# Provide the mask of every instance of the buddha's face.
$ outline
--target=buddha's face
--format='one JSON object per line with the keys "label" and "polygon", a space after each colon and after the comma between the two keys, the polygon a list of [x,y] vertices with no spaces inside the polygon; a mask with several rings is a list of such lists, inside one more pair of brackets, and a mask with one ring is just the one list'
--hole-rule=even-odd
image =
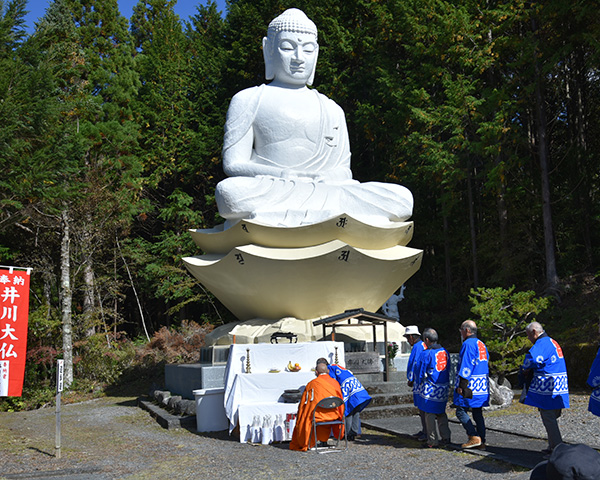
{"label": "buddha's face", "polygon": [[307,33],[301,33],[281,31],[277,35],[274,40],[275,42],[270,60],[274,79],[272,84],[279,85],[302,86],[312,84],[318,53],[318,45],[314,35]]}

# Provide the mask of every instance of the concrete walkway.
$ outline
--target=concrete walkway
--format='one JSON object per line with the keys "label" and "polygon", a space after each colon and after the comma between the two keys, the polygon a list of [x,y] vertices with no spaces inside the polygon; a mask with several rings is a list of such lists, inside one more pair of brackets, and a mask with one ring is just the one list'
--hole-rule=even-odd
{"label": "concrete walkway", "polygon": [[[530,469],[534,468],[538,463],[544,460],[544,454],[540,451],[547,447],[547,440],[539,438],[533,438],[495,430],[487,428],[486,433],[487,437],[486,442],[487,446],[486,450],[471,449],[463,451],[471,454],[506,462]],[[422,428],[419,416],[410,416],[408,417],[396,417],[367,420],[362,422],[363,427],[372,429],[408,438]],[[450,419],[450,427],[454,449],[461,450],[460,445],[466,441],[467,437],[463,427],[457,421]]]}

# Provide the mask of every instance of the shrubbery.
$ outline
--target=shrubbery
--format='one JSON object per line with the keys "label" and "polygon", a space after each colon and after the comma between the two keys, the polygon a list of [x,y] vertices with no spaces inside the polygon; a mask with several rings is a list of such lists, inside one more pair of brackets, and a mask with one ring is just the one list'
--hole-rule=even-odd
{"label": "shrubbery", "polygon": [[116,381],[127,368],[131,367],[135,358],[135,347],[131,341],[121,334],[117,334],[112,340],[110,335],[96,334],[87,338],[83,341],[77,342],[74,346],[76,354],[74,361],[74,377],[102,384],[109,384]]}
{"label": "shrubbery", "polygon": [[[191,363],[198,362],[206,334],[212,330],[213,326],[208,324],[200,325],[194,322],[183,321],[180,327],[172,329],[164,327],[155,333],[151,341],[142,343],[132,341],[123,334],[94,334],[74,344],[74,380],[69,390],[63,398],[64,402],[83,400],[91,395],[103,395],[107,388],[121,388],[125,383],[141,390],[129,394],[139,394],[146,393],[145,381],[151,382],[165,363]],[[15,411],[39,408],[54,402],[55,395],[56,359],[60,357],[60,352],[52,347],[36,346],[28,350],[23,393],[22,397],[12,397],[0,398],[0,411]]]}
{"label": "shrubbery", "polygon": [[214,326],[207,323],[200,325],[196,322],[184,320],[178,329],[170,329],[163,327],[155,333],[151,341],[143,349],[138,352],[139,359],[146,363],[150,358],[155,362],[163,361],[167,363],[194,363],[199,361],[200,357],[200,348],[205,345],[205,336],[213,330]]}

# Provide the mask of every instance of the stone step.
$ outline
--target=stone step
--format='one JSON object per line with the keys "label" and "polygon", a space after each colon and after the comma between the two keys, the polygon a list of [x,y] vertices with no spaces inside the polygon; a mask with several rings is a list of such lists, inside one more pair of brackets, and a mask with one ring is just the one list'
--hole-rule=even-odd
{"label": "stone step", "polygon": [[371,394],[372,400],[369,405],[372,406],[385,406],[402,405],[406,404],[411,405],[413,404],[413,399],[412,394],[394,394],[380,393],[378,394]]}
{"label": "stone step", "polygon": [[373,383],[382,382],[384,381],[384,377],[383,372],[378,372],[380,373],[366,373],[354,374],[355,376],[363,385],[367,383]]}
{"label": "stone step", "polygon": [[412,395],[412,388],[407,385],[406,381],[401,382],[371,382],[363,383],[363,385],[371,395],[376,394],[408,394]]}
{"label": "stone step", "polygon": [[[384,372],[378,372],[380,373],[360,374],[355,374],[356,378],[363,384],[368,383],[373,383],[384,382],[385,378]],[[398,382],[406,382],[406,371],[394,371],[388,373],[388,381],[393,383]]]}
{"label": "stone step", "polygon": [[360,414],[360,418],[366,420],[384,418],[418,415],[418,409],[411,404],[402,404],[400,405],[370,406],[364,409]]}

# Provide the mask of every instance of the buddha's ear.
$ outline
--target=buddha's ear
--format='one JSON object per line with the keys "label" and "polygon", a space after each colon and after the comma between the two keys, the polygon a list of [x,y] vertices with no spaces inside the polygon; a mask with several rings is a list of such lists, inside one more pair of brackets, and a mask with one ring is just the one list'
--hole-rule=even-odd
{"label": "buddha's ear", "polygon": [[315,59],[314,63],[313,70],[310,77],[307,82],[308,87],[313,85],[316,69],[318,58],[319,48],[318,44],[317,44],[315,52]]}
{"label": "buddha's ear", "polygon": [[272,46],[269,41],[268,37],[263,37],[262,45],[263,47],[263,56],[265,64],[265,77],[268,81],[274,79],[273,62],[273,51]]}

